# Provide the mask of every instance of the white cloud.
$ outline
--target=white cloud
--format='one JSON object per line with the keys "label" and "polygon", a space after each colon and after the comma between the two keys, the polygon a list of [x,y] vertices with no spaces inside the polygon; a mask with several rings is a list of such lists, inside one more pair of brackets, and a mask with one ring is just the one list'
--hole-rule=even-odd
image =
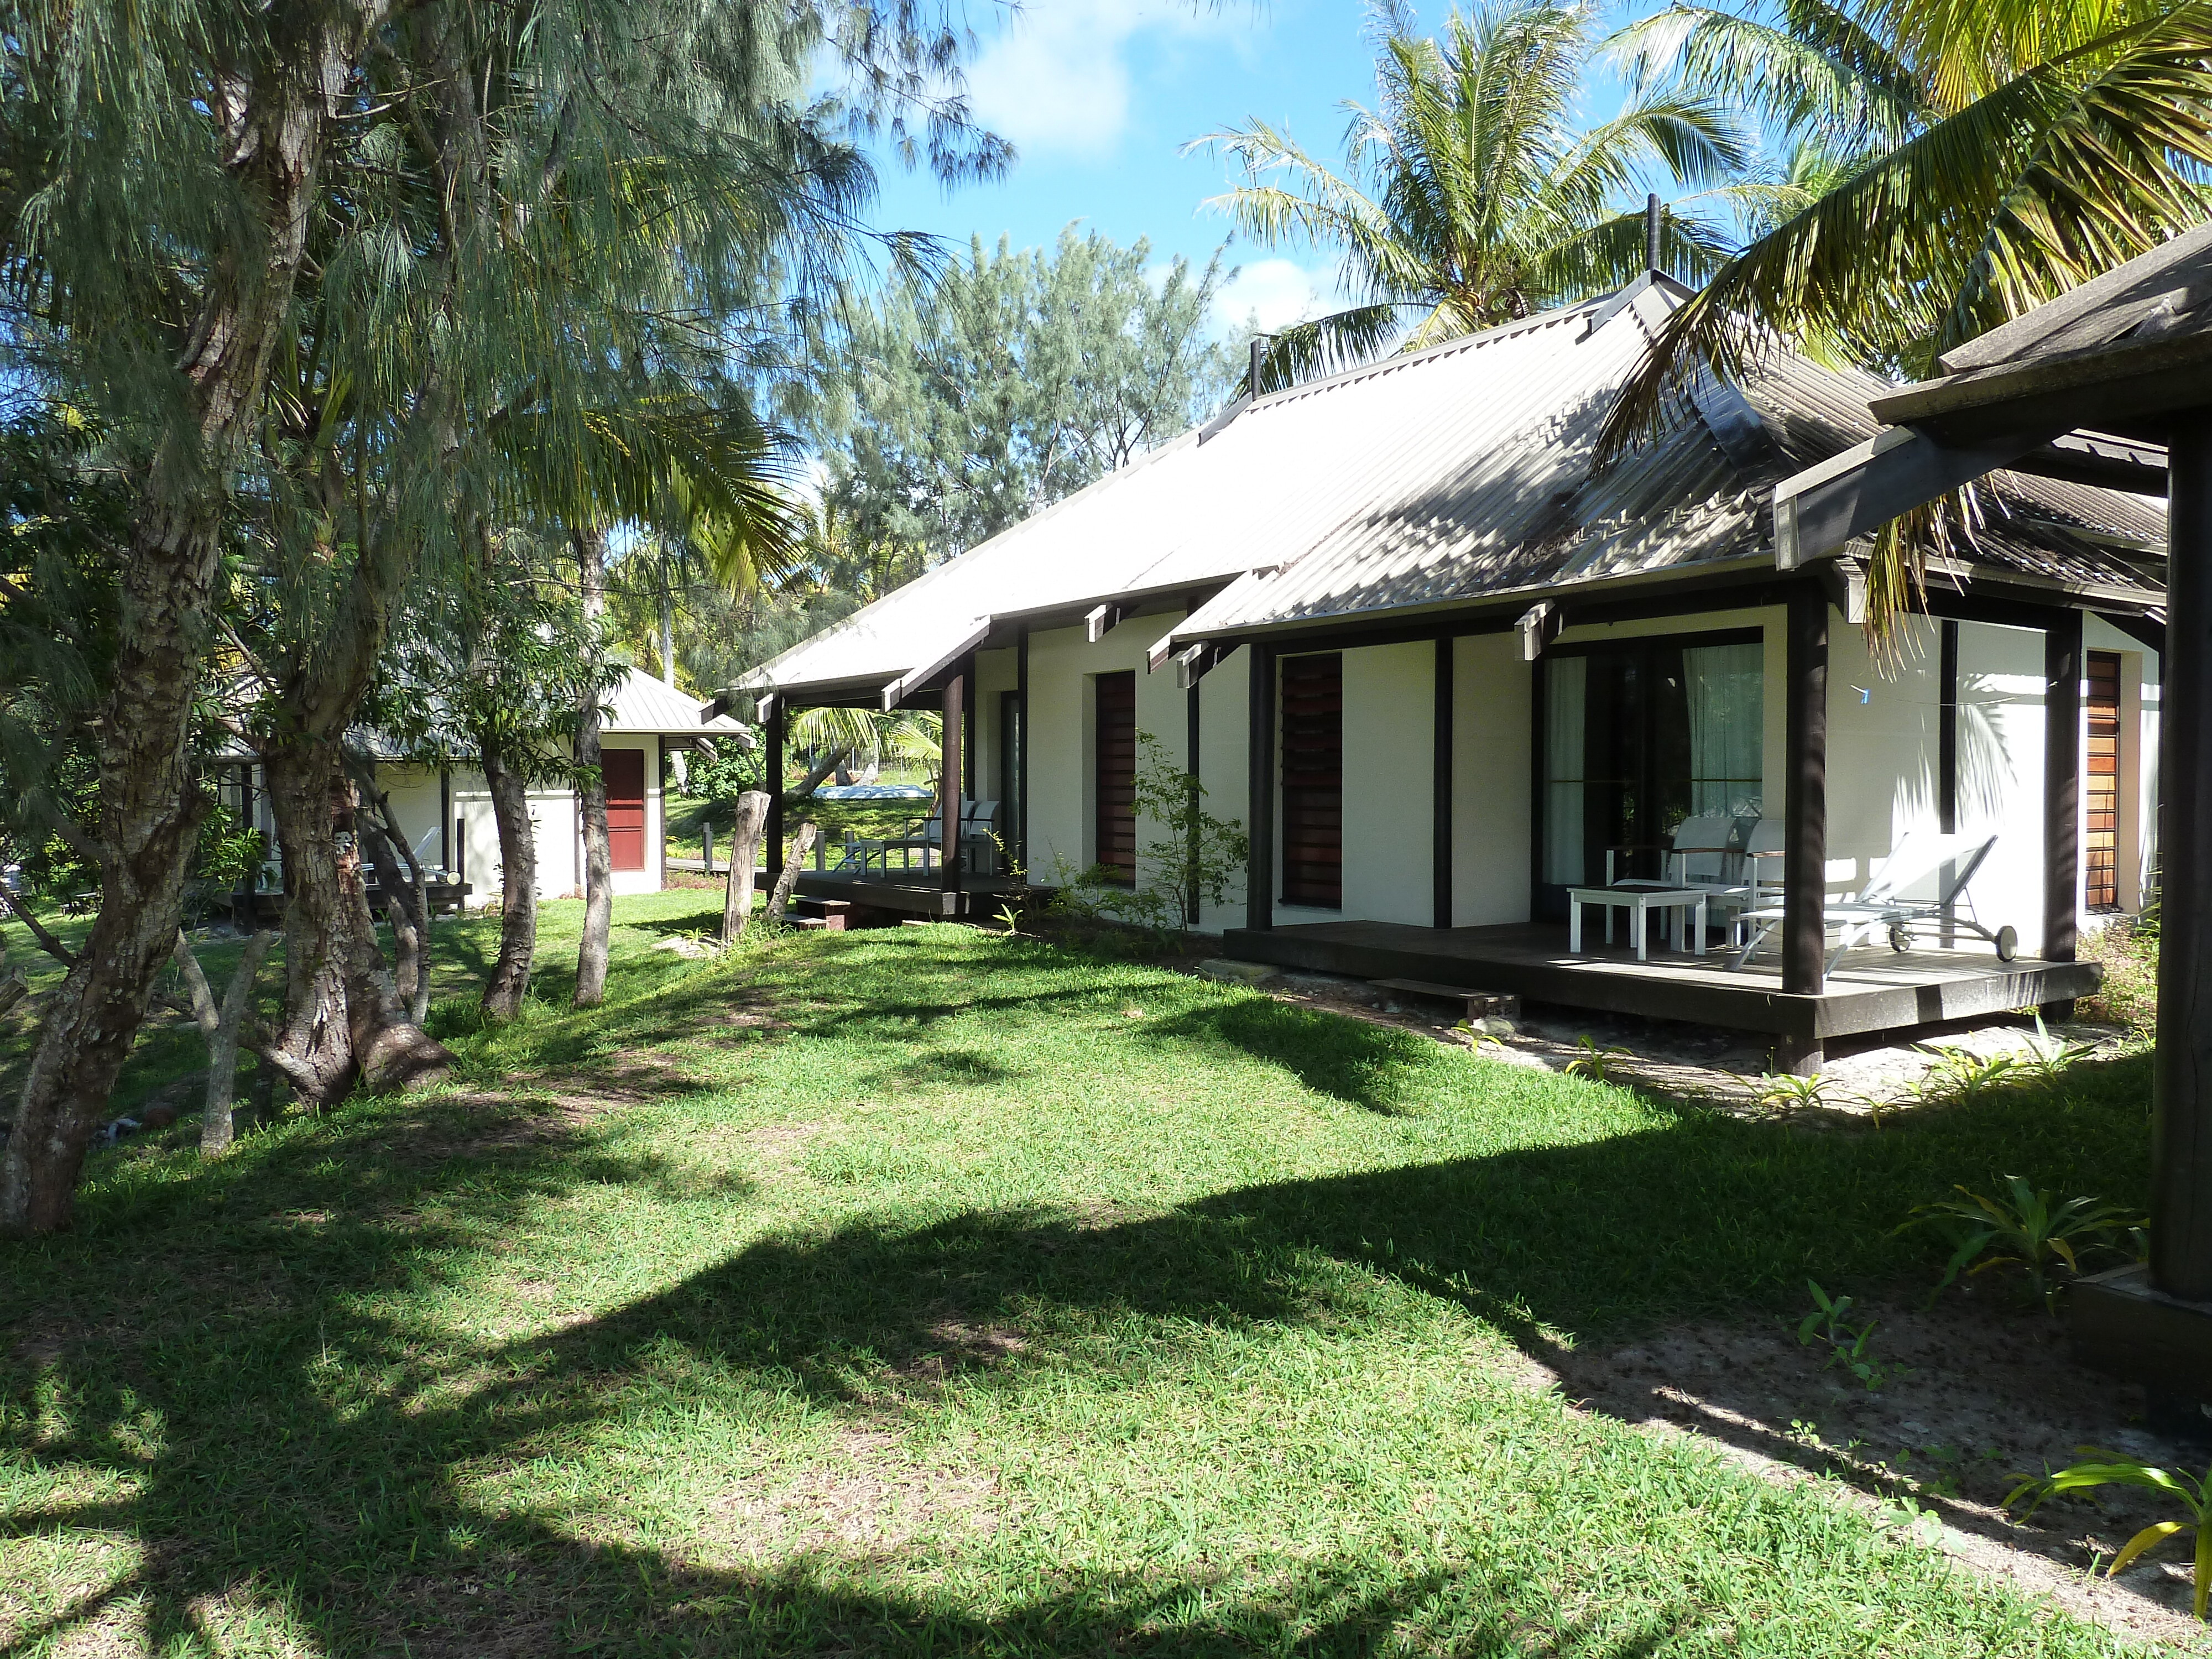
{"label": "white cloud", "polygon": [[1126,52],[1136,37],[1153,31],[1182,37],[1219,29],[1220,21],[1174,0],[1036,0],[1008,18],[1000,33],[983,48],[967,74],[974,111],[987,127],[1012,141],[1024,155],[1104,159],[1116,149],[1128,125],[1133,87]]}
{"label": "white cloud", "polygon": [[1271,331],[1330,312],[1342,303],[1332,296],[1336,287],[1334,270],[1315,271],[1282,257],[1243,262],[1234,278],[1224,285],[1212,303],[1215,327],[1225,331],[1254,319],[1261,331]]}

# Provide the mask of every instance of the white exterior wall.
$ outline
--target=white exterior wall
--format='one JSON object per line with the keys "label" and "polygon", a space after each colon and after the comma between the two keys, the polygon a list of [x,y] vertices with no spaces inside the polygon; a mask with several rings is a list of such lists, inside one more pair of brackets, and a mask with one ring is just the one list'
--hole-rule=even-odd
{"label": "white exterior wall", "polygon": [[[1362,920],[1430,925],[1433,918],[1432,890],[1434,712],[1434,645],[1419,642],[1343,649],[1342,908],[1327,910],[1277,903],[1273,915],[1279,927],[1309,921]],[[1279,892],[1279,836],[1276,873]]]}
{"label": "white exterior wall", "polygon": [[[1345,650],[1345,904],[1340,911],[1276,905],[1277,925],[1347,919],[1430,924],[1434,646],[1425,641]],[[1830,613],[1828,817],[1829,890],[1838,897],[1856,890],[1909,830],[1938,823],[1941,693],[1939,624],[1925,618],[1909,623],[1897,659],[1877,665],[1856,627]],[[1961,623],[1958,827],[2001,836],[1969,892],[1985,926],[2014,926],[2026,951],[2039,948],[2042,930],[2043,640],[2039,632]],[[1530,911],[1533,675],[1514,633],[1465,636],[1455,642],[1453,924],[1462,927],[1525,921]],[[1076,629],[1030,638],[1030,869],[1036,880],[1051,881],[1055,852],[1076,869],[1091,861],[1091,674],[1135,669],[1139,726],[1182,758],[1186,709],[1170,673],[1146,674],[1143,652],[1168,626],[1167,617],[1134,618],[1092,647]],[[2088,619],[2086,646],[2122,655],[2121,905],[2136,908],[2154,869],[2160,678],[2158,656],[2105,623]],[[1572,629],[1565,642],[1760,629],[1765,638],[1764,807],[1775,818],[1784,812],[1786,611],[1774,606]],[[1248,823],[1249,653],[1242,648],[1200,680],[1200,775],[1214,815]],[[1207,932],[1243,926],[1246,906],[1237,902],[1204,912]]]}
{"label": "white exterior wall", "polygon": [[[451,812],[457,822],[450,865],[472,889],[466,902],[473,908],[495,901],[501,892],[501,870],[496,822],[488,787],[478,770],[457,767],[451,771]],[[542,900],[569,896],[580,891],[583,868],[580,805],[573,791],[557,787],[533,787],[526,793],[537,848],[537,894]],[[613,890],[617,896],[658,891],[662,887],[665,830],[660,738],[654,734],[615,733],[603,738],[603,750],[642,750],[645,785],[645,868],[613,872]],[[428,768],[386,768],[380,772],[392,801],[395,816],[419,857],[434,867],[439,862],[438,774]]]}
{"label": "white exterior wall", "polygon": [[1457,927],[1525,922],[1531,914],[1533,666],[1523,659],[1518,634],[1510,632],[1464,637],[1455,641],[1453,744],[1453,924]]}
{"label": "white exterior wall", "polygon": [[[1134,670],[1137,729],[1158,739],[1178,764],[1186,764],[1186,703],[1171,672],[1148,673],[1146,653],[1182,615],[1170,612],[1130,618],[1092,645],[1080,627],[1034,634],[1030,638],[1030,787],[1029,869],[1032,880],[1052,885],[1063,868],[1071,876],[1095,862],[1095,827],[1092,680],[1100,673]],[[1141,821],[1137,827],[1139,848],[1159,834],[1158,825]]]}

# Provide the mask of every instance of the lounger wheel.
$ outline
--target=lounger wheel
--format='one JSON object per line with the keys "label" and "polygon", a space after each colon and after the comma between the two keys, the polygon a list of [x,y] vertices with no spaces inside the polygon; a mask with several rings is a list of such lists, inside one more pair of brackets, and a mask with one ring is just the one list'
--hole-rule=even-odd
{"label": "lounger wheel", "polygon": [[1899,954],[1906,953],[1911,947],[1911,938],[1910,933],[1904,926],[1893,924],[1888,930],[1888,941],[1893,951]]}
{"label": "lounger wheel", "polygon": [[1995,937],[1995,945],[1997,956],[2002,962],[2011,962],[2017,957],[2018,936],[2016,929],[2009,924],[2000,927]]}

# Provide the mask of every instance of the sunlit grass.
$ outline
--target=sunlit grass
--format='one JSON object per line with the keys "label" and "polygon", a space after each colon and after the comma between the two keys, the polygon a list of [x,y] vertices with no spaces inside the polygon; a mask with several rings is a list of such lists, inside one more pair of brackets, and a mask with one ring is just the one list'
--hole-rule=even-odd
{"label": "sunlit grass", "polygon": [[441,927],[445,1029],[464,1075],[439,1096],[366,1101],[254,1129],[222,1165],[156,1139],[100,1155],[76,1234],[3,1255],[1,1638],[17,1653],[94,1632],[112,1651],[787,1653],[2099,1654],[2110,1639],[1975,1578],[1811,1487],[1774,1488],[1680,1439],[1651,1437],[1528,1386],[1525,1355],[1694,1313],[1794,1308],[1808,1272],[1834,1289],[1926,1272],[1928,1243],[1889,1232],[1916,1203],[2002,1172],[2139,1202],[2148,1112],[2142,1062],[2077,1069],[2064,1094],[2021,1092],[1859,1133],[1746,1123],[1522,1068],[1221,986],[952,927],[773,939],[722,962],[690,962],[652,945],[713,923],[712,894],[620,901],[610,1006],[586,1015],[565,1006],[578,906],[548,907],[545,963],[525,1019],[487,1031],[465,1012],[489,924]]}

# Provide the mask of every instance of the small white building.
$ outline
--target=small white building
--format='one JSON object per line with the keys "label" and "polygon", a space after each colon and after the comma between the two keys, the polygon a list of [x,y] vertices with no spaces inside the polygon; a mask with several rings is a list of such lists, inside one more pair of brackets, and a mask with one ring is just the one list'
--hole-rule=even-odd
{"label": "small white building", "polygon": [[[703,702],[635,668],[629,668],[603,704],[602,748],[614,890],[619,895],[659,891],[665,883],[664,793],[671,755],[706,740],[752,745],[752,736],[742,724],[720,714],[702,720]],[[400,831],[434,879],[465,886],[465,906],[479,908],[499,896],[502,873],[497,828],[489,789],[480,770],[463,765],[442,768],[380,758],[377,773]],[[582,810],[577,793],[562,784],[538,784],[527,790],[536,841],[538,896],[544,900],[581,895],[584,870]],[[267,834],[271,852],[261,881],[264,892],[282,890],[281,866],[275,854],[275,827],[253,767],[239,766],[235,774],[251,793],[253,820]]]}

